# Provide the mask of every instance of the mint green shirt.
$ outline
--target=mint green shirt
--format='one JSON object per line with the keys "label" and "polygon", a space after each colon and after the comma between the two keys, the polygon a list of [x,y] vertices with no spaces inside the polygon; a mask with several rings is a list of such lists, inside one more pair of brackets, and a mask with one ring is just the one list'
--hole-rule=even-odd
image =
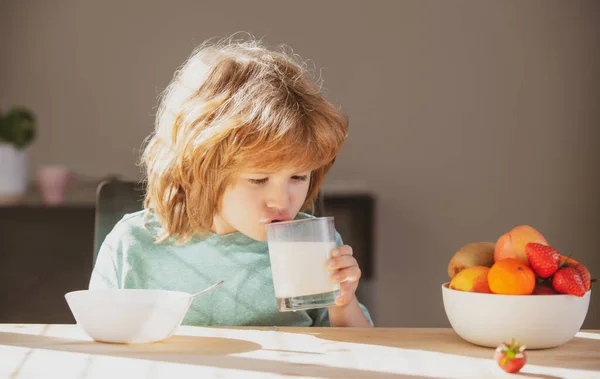
{"label": "mint green shirt", "polygon": [[[149,211],[144,210],[125,215],[107,236],[99,251],[89,284],[90,289],[107,288],[161,289],[195,293],[223,279],[225,284],[194,299],[182,324],[186,325],[213,326],[330,326],[327,308],[290,312],[277,312],[267,243],[252,239],[239,232],[223,235],[211,234],[206,237],[195,237],[188,243],[177,245],[168,241],[160,244],[153,242],[161,228],[158,219]],[[360,307],[371,324],[372,320],[367,309],[359,303]],[[296,218],[306,218],[311,216],[301,212]],[[341,237],[336,233],[338,245],[342,245]]]}

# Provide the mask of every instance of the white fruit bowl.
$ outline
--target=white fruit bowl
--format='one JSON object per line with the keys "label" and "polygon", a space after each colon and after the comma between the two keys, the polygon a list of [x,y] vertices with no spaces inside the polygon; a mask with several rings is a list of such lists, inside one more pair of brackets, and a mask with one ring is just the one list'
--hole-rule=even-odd
{"label": "white fruit bowl", "polygon": [[442,297],[446,315],[454,331],[463,339],[477,345],[494,348],[512,338],[518,339],[530,349],[539,349],[556,347],[570,341],[580,329],[586,317],[590,301],[591,289],[582,297],[561,294],[551,295],[505,295],[468,292],[450,289],[445,282],[442,286]]}
{"label": "white fruit bowl", "polygon": [[95,289],[74,291],[65,294],[65,298],[72,313],[78,325],[94,340],[99,342],[120,343],[148,343],[161,341],[171,337],[183,320],[190,306],[193,299],[189,293],[183,292],[160,290],[130,289]]}

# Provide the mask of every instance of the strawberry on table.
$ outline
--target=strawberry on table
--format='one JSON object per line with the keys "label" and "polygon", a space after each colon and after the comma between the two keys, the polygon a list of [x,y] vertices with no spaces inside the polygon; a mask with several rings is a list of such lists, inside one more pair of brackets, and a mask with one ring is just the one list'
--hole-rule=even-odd
{"label": "strawberry on table", "polygon": [[526,361],[525,345],[522,345],[514,339],[510,339],[512,341],[503,343],[496,348],[493,355],[494,359],[505,372],[511,373],[515,373],[521,370],[521,368],[525,365]]}

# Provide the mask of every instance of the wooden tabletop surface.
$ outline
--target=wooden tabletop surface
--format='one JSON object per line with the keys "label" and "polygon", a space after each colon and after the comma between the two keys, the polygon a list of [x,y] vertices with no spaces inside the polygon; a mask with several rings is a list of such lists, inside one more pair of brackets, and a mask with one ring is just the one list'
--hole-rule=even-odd
{"label": "wooden tabletop surface", "polygon": [[302,328],[286,327],[268,328],[246,327],[225,328],[221,327],[181,327],[176,334],[168,340],[153,344],[123,345],[94,342],[75,325],[0,324],[0,378],[20,379],[39,378],[76,379],[103,378],[196,378],[280,378],[289,376],[307,378],[501,378],[600,378],[600,330],[581,330],[571,342],[557,348],[541,350],[528,350],[528,361],[521,373],[514,375],[503,373],[492,359],[492,349],[473,345],[459,338],[452,329],[390,328]]}

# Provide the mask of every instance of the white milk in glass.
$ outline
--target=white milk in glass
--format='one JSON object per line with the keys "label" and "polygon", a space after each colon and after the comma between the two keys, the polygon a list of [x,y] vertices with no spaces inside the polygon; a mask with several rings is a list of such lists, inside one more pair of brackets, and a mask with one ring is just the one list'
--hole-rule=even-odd
{"label": "white milk in glass", "polygon": [[329,293],[339,289],[339,285],[331,282],[331,273],[326,266],[326,261],[331,257],[331,253],[336,247],[336,242],[273,242],[269,244],[269,249],[276,298],[286,298]]}
{"label": "white milk in glass", "polygon": [[291,311],[327,307],[335,304],[336,297],[340,295],[339,284],[332,283],[331,276],[332,272],[327,267],[327,262],[331,257],[331,253],[336,247],[336,234],[332,216],[304,219],[276,223],[267,225],[267,239],[277,307],[279,311]]}

